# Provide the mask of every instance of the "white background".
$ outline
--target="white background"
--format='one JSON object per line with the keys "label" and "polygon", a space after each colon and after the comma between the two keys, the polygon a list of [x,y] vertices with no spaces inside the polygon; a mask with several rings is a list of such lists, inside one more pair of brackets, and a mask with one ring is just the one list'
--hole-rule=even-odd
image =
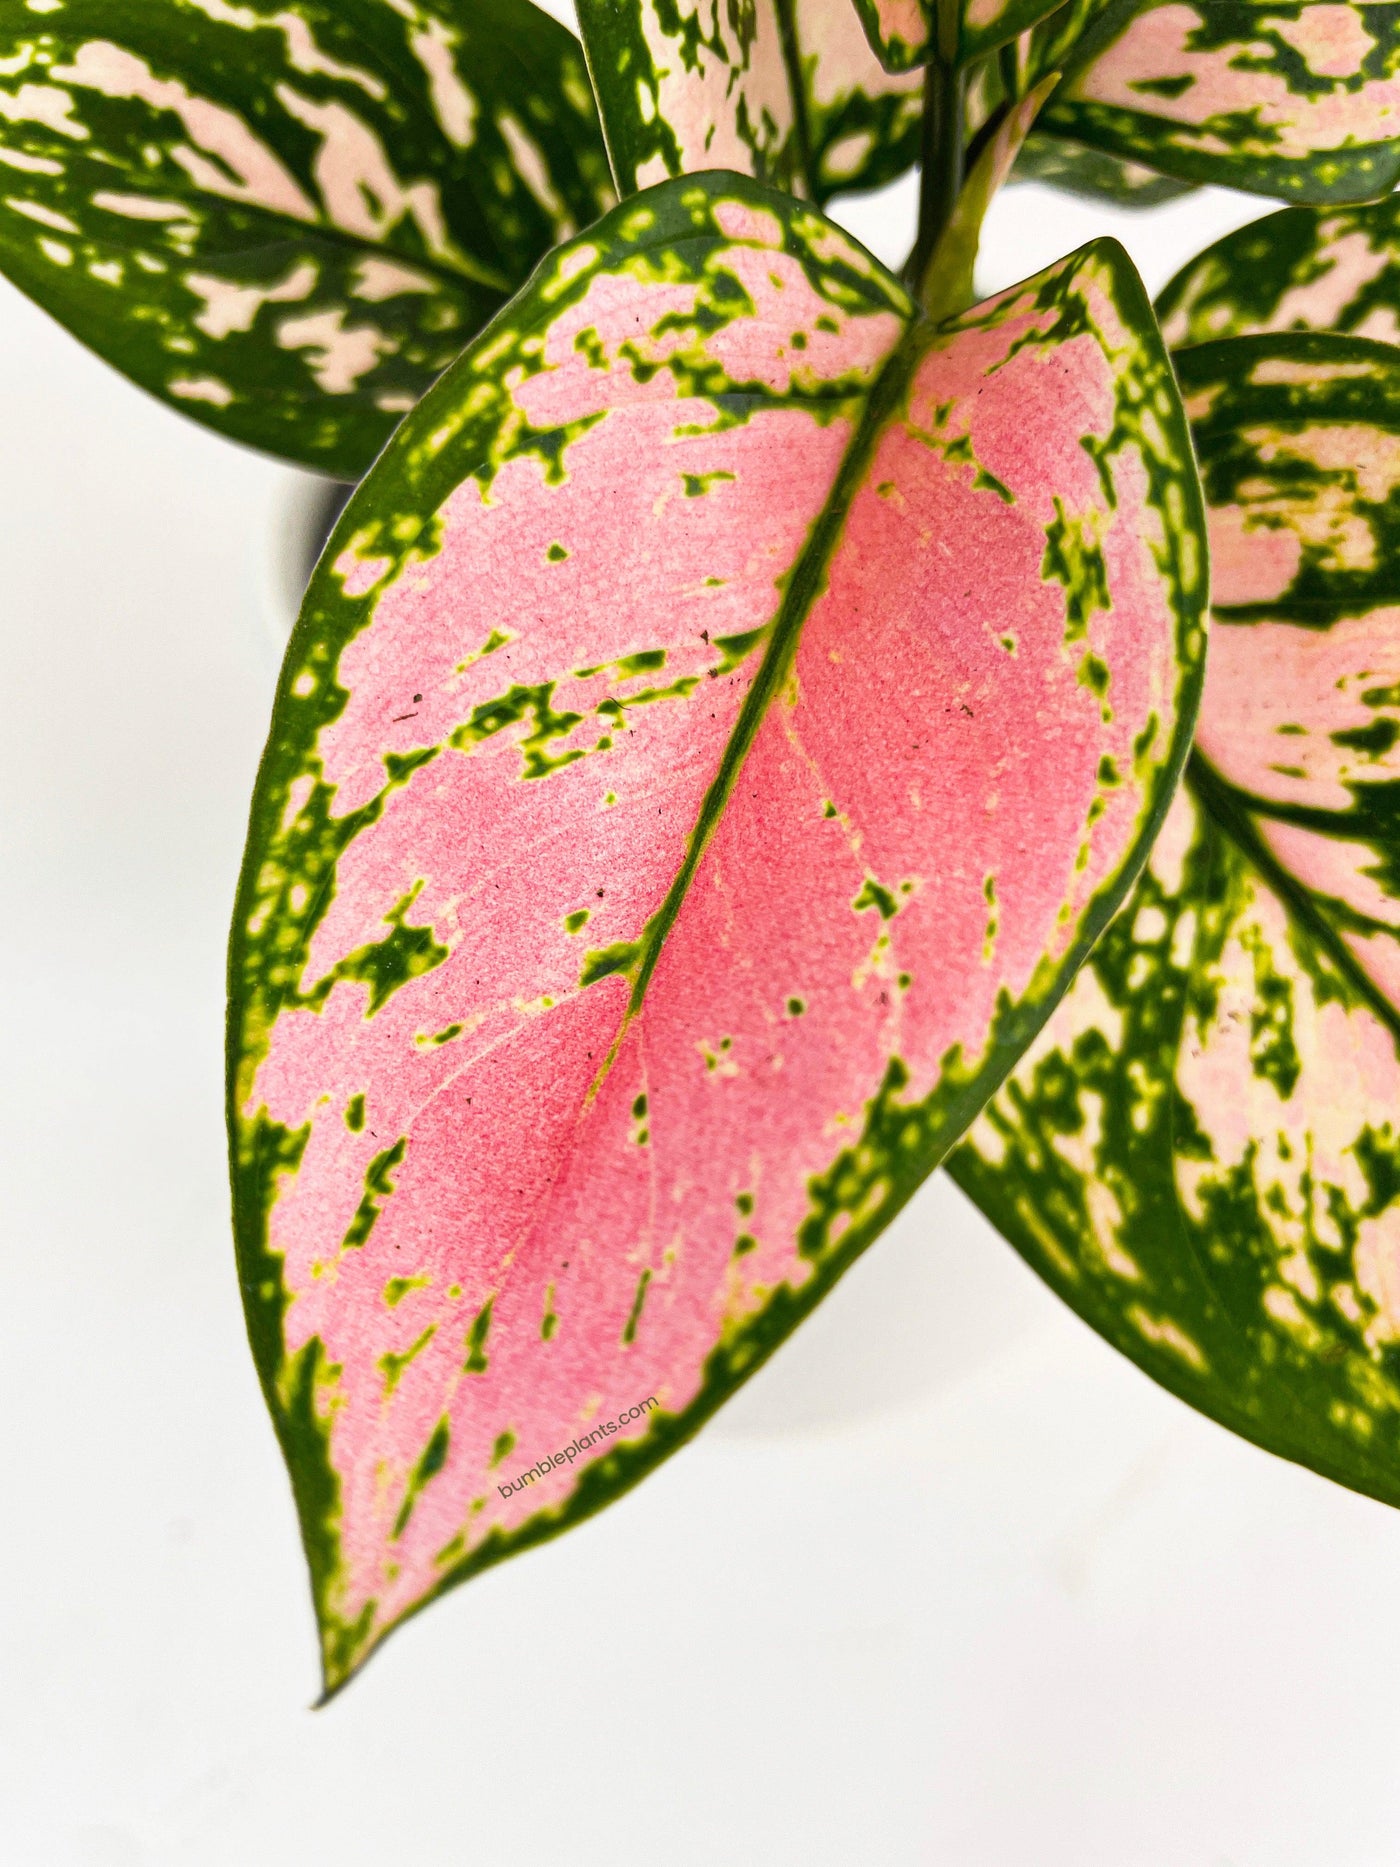
{"label": "white background", "polygon": [[[205,434],[131,389],[9,289],[0,290],[0,634],[3,650],[0,1068],[0,1860],[18,1867],[383,1867],[730,1867],[1393,1867],[1400,1854],[1400,1517],[1238,1443],[1159,1392],[1063,1310],[944,1180],[935,1180],[815,1318],[693,1446],[599,1520],[467,1586],[395,1637],[348,1693],[318,1714],[312,1624],[288,1490],[245,1347],[226,1216],[220,1062],[225,927],[275,670],[272,555],[296,476]],[[997,204],[982,282],[1006,284],[1107,227],[1124,237],[1154,290],[1192,249],[1268,205],[1213,193],[1133,217],[1024,187]],[[901,258],[913,206],[908,188],[847,217],[888,260]]]}

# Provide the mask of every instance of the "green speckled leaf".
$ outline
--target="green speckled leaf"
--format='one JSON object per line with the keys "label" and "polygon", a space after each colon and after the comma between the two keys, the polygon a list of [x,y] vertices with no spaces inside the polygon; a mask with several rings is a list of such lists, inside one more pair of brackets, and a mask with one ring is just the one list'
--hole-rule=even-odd
{"label": "green speckled leaf", "polygon": [[1156,206],[1192,191],[1193,184],[1174,179],[1146,167],[1062,138],[1034,130],[1026,141],[1011,177],[1012,182],[1041,181],[1072,194],[1118,206],[1144,208]]}
{"label": "green speckled leaf", "polygon": [[1061,90],[1042,120],[1043,129],[1185,180],[1216,183],[1305,203],[1348,203],[1377,198],[1400,179],[1400,9],[1393,4],[1250,0],[1123,0],[1105,7],[1085,0],[1067,21],[1051,20],[1037,57],[1052,61],[1079,32]]}
{"label": "green speckled leaf", "polygon": [[594,219],[613,196],[578,42],[526,0],[180,0],[70,0],[42,7],[0,0],[0,267],[30,296],[139,385],[229,437],[346,478],[362,474],[397,422],[553,243]]}
{"label": "green speckled leaf", "polygon": [[867,43],[850,0],[791,0],[794,46],[798,71],[810,193],[821,202],[839,190],[872,189],[894,179],[918,159],[923,111],[923,74],[919,71],[891,74],[882,68]]}
{"label": "green speckled leaf", "polygon": [[953,1174],[1036,1269],[1090,1324],[1165,1386],[1244,1436],[1372,1496],[1400,1504],[1400,756],[1400,356],[1387,344],[1310,333],[1245,337],[1183,350],[1176,359],[1198,447],[1210,519],[1215,621],[1193,762],[1142,879],[1049,1024],[954,1156]]}
{"label": "green speckled leaf", "polygon": [[624,194],[685,173],[726,168],[820,201],[839,189],[872,188],[895,177],[918,158],[923,83],[920,74],[890,75],[876,61],[849,0],[758,0],[738,10],[718,0],[579,0],[579,16],[616,179]]}
{"label": "green speckled leaf", "polygon": [[1173,346],[1204,343],[1219,338],[1293,329],[1328,330],[1400,344],[1400,195],[1373,204],[1341,209],[1288,208],[1230,233],[1189,262],[1162,291],[1156,306],[1166,337]]}
{"label": "green speckled leaf", "polygon": [[972,64],[1026,32],[1057,10],[1055,0],[854,0],[870,44],[886,69],[895,73],[928,64],[936,48],[946,62],[960,66]]}

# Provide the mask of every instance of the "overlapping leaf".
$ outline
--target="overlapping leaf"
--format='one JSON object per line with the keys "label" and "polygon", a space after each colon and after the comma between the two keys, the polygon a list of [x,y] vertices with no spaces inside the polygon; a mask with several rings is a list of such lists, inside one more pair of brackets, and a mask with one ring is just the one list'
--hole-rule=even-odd
{"label": "overlapping leaf", "polygon": [[1286,209],[1237,230],[1201,253],[1177,274],[1159,297],[1157,309],[1168,342],[1179,347],[1231,336],[1298,329],[1329,330],[1400,344],[1400,196],[1348,210]]}
{"label": "overlapping leaf", "polygon": [[1053,58],[1065,33],[1079,33],[1064,84],[1043,120],[1046,129],[1184,180],[1217,183],[1302,202],[1345,203],[1374,199],[1394,187],[1400,175],[1400,12],[1393,4],[1273,3],[1268,0],[1126,0],[1096,8],[1091,0],[1065,28],[1051,20],[1042,57]]}
{"label": "overlapping leaf", "polygon": [[332,1687],[404,1616],[449,1585],[600,1508],[682,1442],[818,1300],[948,1148],[1045,1018],[1155,832],[1189,734],[1203,649],[1204,540],[1184,421],[1155,325],[1122,249],[1099,242],[946,328],[912,327],[902,290],[820,215],[736,175],[704,174],[638,195],[557,255],[408,419],[342,518],[291,644],[257,793],[233,936],[230,1107],[240,1265],[258,1363],[296,1483]]}
{"label": "overlapping leaf", "polygon": [[1056,0],[854,0],[871,46],[887,70],[897,72],[924,65],[937,54],[952,65],[965,66],[980,59],[1030,29],[1056,10]]}
{"label": "overlapping leaf", "polygon": [[1157,1379],[1236,1431],[1369,1494],[1400,1504],[1400,734],[1400,357],[1389,346],[1331,335],[1260,336],[1186,349],[1177,359],[1200,455],[1211,525],[1215,626],[1192,771],[1138,887],[1040,1038],[954,1156],[951,1169],[1015,1245],[1082,1316]]}
{"label": "overlapping leaf", "polygon": [[1144,208],[1156,206],[1192,191],[1192,185],[1098,150],[1078,145],[1061,136],[1032,132],[1023,147],[1012,180],[1044,182],[1070,193],[1117,206]]}
{"label": "overlapping leaf", "polygon": [[605,156],[579,47],[568,32],[524,0],[285,0],[63,0],[61,7],[0,0],[0,268],[79,337],[144,387],[231,437],[348,478],[361,474],[400,418],[552,244],[595,218],[611,198]]}
{"label": "overlapping leaf", "polygon": [[1045,100],[1057,83],[1053,74],[1003,112],[991,128],[967,174],[952,213],[936,243],[918,287],[918,297],[926,315],[936,323],[967,307],[974,297],[973,276],[987,209],[1007,179]]}
{"label": "overlapping leaf", "polygon": [[[1075,142],[1060,133],[1050,134],[1038,126],[1026,139],[1013,172],[1012,181],[1042,181],[1067,192],[1119,206],[1150,207],[1187,193],[1193,186],[1136,163]],[[1000,58],[984,60],[968,75],[968,125],[974,131],[1013,94],[1019,98],[1070,63],[1076,44],[1101,10],[1101,0],[1080,0],[1049,15],[1018,47],[1004,49]]]}
{"label": "overlapping leaf", "polygon": [[689,0],[678,6],[656,0],[580,0],[578,11],[617,183],[624,194],[690,172],[721,168],[748,174],[796,194],[822,200],[838,189],[872,187],[891,179],[918,158],[923,83],[918,75],[890,76],[871,54],[850,0],[762,0],[737,11],[718,0]]}
{"label": "overlapping leaf", "polygon": [[797,89],[805,138],[808,192],[820,202],[839,190],[875,188],[897,177],[919,158],[923,106],[922,72],[887,73],[874,58],[850,0],[792,0],[792,43],[798,75]]}

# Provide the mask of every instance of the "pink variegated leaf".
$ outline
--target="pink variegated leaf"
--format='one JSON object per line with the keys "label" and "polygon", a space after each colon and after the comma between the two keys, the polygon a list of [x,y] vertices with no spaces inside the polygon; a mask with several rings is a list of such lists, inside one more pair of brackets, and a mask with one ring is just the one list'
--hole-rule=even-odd
{"label": "pink variegated leaf", "polygon": [[579,0],[579,20],[618,187],[624,194],[688,172],[728,168],[821,201],[839,189],[871,188],[891,179],[918,159],[923,81],[917,73],[888,73],[873,56],[850,0],[756,0],[739,14],[717,0],[685,0],[678,6],[654,0]]}
{"label": "pink variegated leaf", "polygon": [[710,172],[635,196],[551,259],[409,418],[341,519],[290,645],[256,800],[232,938],[230,1114],[241,1271],[257,1360],[297,1489],[332,1689],[396,1624],[441,1591],[602,1507],[683,1442],[818,1301],[945,1153],[1038,1030],[1129,883],[1163,814],[1190,732],[1203,654],[1204,540],[1184,417],[1148,305],[1121,248],[1102,241],[945,327],[915,323],[902,289],[821,215],[737,175]]}
{"label": "pink variegated leaf", "polygon": [[578,0],[579,23],[616,182],[622,195],[684,173],[711,168],[734,169],[796,193],[807,192],[804,155],[783,19],[776,0],[756,0],[740,11],[715,0]]}
{"label": "pink variegated leaf", "polygon": [[1037,57],[1062,65],[1066,79],[1041,123],[1044,130],[1184,181],[1217,183],[1302,203],[1347,203],[1376,199],[1400,182],[1400,18],[1391,2],[1350,4],[1331,0],[1109,0],[1078,0],[1046,23]]}
{"label": "pink variegated leaf", "polygon": [[[1364,1493],[1400,1506],[1400,549],[1400,356],[1392,345],[1320,332],[1264,333],[1186,347],[1175,355],[1197,446],[1210,523],[1214,617],[1208,678],[1188,775],[1136,888],[1034,1045],[952,1155],[952,1173],[1029,1261],[1090,1324],[1164,1386],[1240,1434]],[[1275,216],[1257,234],[1258,287],[1215,302],[1265,318],[1291,293],[1300,316],[1330,292],[1344,308],[1363,286],[1355,229],[1340,229],[1327,263],[1283,289],[1284,258],[1299,258],[1304,220]]]}
{"label": "pink variegated leaf", "polygon": [[1157,311],[1164,334],[1172,348],[1201,344],[1226,337],[1298,330],[1343,333],[1400,345],[1400,196],[1391,195],[1376,203],[1341,209],[1288,208],[1240,228],[1189,260],[1158,296]]}
{"label": "pink variegated leaf", "polygon": [[0,0],[0,270],[96,352],[143,388],[223,435],[321,471],[358,479],[401,418],[551,248],[614,202],[600,130],[578,41],[528,0],[110,0]]}
{"label": "pink variegated leaf", "polygon": [[887,70],[897,72],[928,64],[936,54],[950,65],[969,66],[1032,28],[1057,10],[1055,0],[854,0],[871,47]]}
{"label": "pink variegated leaf", "polygon": [[924,0],[854,0],[872,49],[885,67],[893,72],[911,69],[927,63],[933,55],[935,30],[931,6]]}
{"label": "pink variegated leaf", "polygon": [[792,11],[792,53],[797,69],[797,89],[803,108],[809,193],[820,202],[839,190],[872,189],[895,178],[918,159],[923,115],[923,73],[885,71],[871,50],[850,0],[794,0]]}

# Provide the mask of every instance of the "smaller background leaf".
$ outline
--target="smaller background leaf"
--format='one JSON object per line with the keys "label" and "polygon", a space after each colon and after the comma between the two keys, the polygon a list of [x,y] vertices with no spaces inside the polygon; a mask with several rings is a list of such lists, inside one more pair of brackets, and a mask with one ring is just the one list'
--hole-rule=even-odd
{"label": "smaller background leaf", "polygon": [[227,436],[348,479],[363,472],[401,417],[555,241],[593,219],[612,198],[605,157],[578,42],[527,0],[473,0],[472,8],[403,0],[296,0],[283,7],[212,0],[73,0],[43,13],[0,0],[0,267],[89,346],[146,389]]}
{"label": "smaller background leaf", "polygon": [[1297,329],[1330,330],[1392,343],[1400,340],[1400,199],[1394,195],[1372,205],[1342,209],[1288,208],[1230,233],[1189,262],[1163,289],[1156,304],[1165,336],[1172,346],[1204,343],[1218,338]]}
{"label": "smaller background leaf", "polygon": [[624,195],[686,173],[714,169],[736,170],[798,195],[808,191],[793,81],[791,31],[774,0],[755,0],[742,12],[714,0],[578,0],[578,15],[618,191]]}
{"label": "smaller background leaf", "polygon": [[1056,10],[1055,0],[931,0],[854,0],[872,50],[891,73],[926,65],[932,57],[940,25],[945,39],[937,48],[946,61],[961,66],[972,64],[1029,30]]}
{"label": "smaller background leaf", "polygon": [[1266,0],[1156,0],[1095,6],[1090,0],[1044,33],[1039,69],[1067,58],[1065,82],[1042,119],[1042,129],[1187,181],[1214,183],[1301,202],[1354,202],[1377,198],[1400,181],[1400,114],[1393,71],[1400,46],[1400,18],[1392,4],[1268,4]]}
{"label": "smaller background leaf", "polygon": [[1310,334],[1231,339],[1176,355],[1200,458],[1211,526],[1215,623],[1193,764],[1138,886],[1038,1041],[955,1153],[949,1168],[1015,1246],[1082,1317],[1167,1388],[1239,1433],[1358,1490],[1400,1504],[1400,758],[1400,356],[1388,345]]}
{"label": "smaller background leaf", "polygon": [[874,189],[894,179],[918,160],[923,112],[923,72],[890,73],[884,70],[869,47],[851,0],[791,0],[794,42],[804,111],[809,190],[821,202],[840,190]]}
{"label": "smaller background leaf", "polygon": [[658,5],[655,0],[580,0],[579,14],[618,186],[624,194],[682,174],[721,169],[745,173],[799,196],[824,201],[839,190],[870,189],[892,180],[918,159],[922,116],[923,74],[885,72],[868,45],[850,0],[761,0],[738,23],[718,0],[698,0],[687,10]]}
{"label": "smaller background leaf", "polygon": [[1027,139],[1012,174],[1012,181],[1041,181],[1074,195],[1119,206],[1144,208],[1156,206],[1191,192],[1194,186],[1133,162],[1073,142],[1068,139],[1035,131]]}

